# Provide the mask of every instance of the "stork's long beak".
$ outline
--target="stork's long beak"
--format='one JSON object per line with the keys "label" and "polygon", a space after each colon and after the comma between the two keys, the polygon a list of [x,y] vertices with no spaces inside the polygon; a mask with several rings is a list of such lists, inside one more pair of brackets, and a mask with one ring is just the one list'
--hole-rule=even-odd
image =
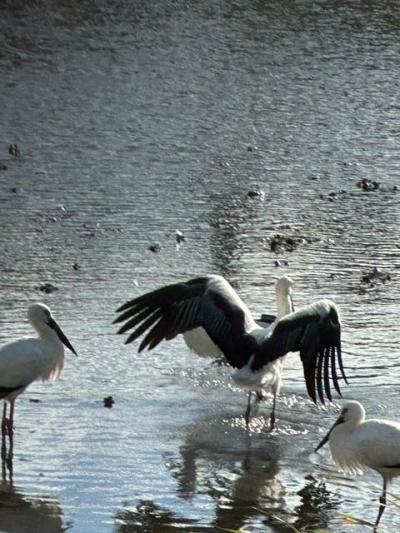
{"label": "stork's long beak", "polygon": [[316,452],[326,444],[329,440],[331,434],[334,428],[345,421],[343,416],[341,414],[339,417],[330,429],[326,435],[321,441],[315,449],[314,451]]}
{"label": "stork's long beak", "polygon": [[57,323],[53,318],[50,318],[47,323],[57,334],[62,343],[72,352],[76,355],[77,355],[76,351],[75,350]]}

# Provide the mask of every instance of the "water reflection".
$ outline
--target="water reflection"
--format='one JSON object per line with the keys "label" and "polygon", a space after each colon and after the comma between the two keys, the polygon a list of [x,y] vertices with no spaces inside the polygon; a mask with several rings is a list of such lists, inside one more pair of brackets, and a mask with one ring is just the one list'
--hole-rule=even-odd
{"label": "water reflection", "polygon": [[[172,475],[177,482],[176,495],[190,505],[196,508],[211,504],[214,508],[213,517],[207,523],[181,516],[178,512],[150,500],[140,500],[135,509],[121,510],[116,516],[116,532],[152,531],[173,531],[177,528],[190,531],[210,531],[231,530],[274,531],[282,533],[293,531],[293,527],[306,531],[316,528],[328,528],[335,509],[340,505],[339,498],[328,491],[323,483],[310,476],[296,480],[302,487],[296,494],[296,502],[300,496],[301,502],[294,510],[290,494],[293,486],[285,486],[285,454],[287,435],[273,436],[267,432],[268,423],[258,434],[249,434],[236,419],[223,418],[217,419],[213,418],[202,420],[188,431],[185,441],[179,449],[179,458],[167,463]],[[174,504],[173,509],[181,508],[180,504]]]}
{"label": "water reflection", "polygon": [[65,524],[63,520],[63,513],[58,500],[51,496],[44,495],[40,497],[30,498],[25,495],[11,484],[4,482],[0,484],[0,530],[3,532],[13,532],[17,533],[26,532],[36,532],[57,533],[66,531],[72,524]]}

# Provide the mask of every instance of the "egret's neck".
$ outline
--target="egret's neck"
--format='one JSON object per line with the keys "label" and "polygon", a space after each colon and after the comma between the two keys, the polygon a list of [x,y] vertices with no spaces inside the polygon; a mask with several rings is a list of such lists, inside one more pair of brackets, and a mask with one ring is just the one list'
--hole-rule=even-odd
{"label": "egret's neck", "polygon": [[279,319],[285,316],[293,311],[292,299],[291,298],[291,293],[288,291],[276,290],[277,310],[277,318]]}

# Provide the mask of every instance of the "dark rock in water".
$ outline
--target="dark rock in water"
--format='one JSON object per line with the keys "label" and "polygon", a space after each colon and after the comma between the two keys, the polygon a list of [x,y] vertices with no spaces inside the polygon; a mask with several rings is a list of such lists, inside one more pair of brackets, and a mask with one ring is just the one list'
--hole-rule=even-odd
{"label": "dark rock in water", "polygon": [[366,178],[363,178],[356,183],[357,187],[364,191],[369,192],[378,190],[380,187],[380,183],[375,181],[370,180]]}
{"label": "dark rock in water", "polygon": [[32,403],[40,403],[41,401],[41,400],[33,398],[31,398],[28,400]]}
{"label": "dark rock in water", "polygon": [[272,252],[279,253],[283,251],[287,251],[291,252],[296,249],[300,241],[301,240],[286,236],[284,236],[279,234],[275,234],[270,240],[270,248]]}
{"label": "dark rock in water", "polygon": [[76,262],[75,264],[74,262],[73,269],[77,271],[81,269],[81,268],[80,264]]}
{"label": "dark rock in water", "polygon": [[158,244],[152,244],[154,245],[150,245],[147,249],[152,252],[155,253],[160,252],[161,250],[161,246]]}
{"label": "dark rock in water", "polygon": [[381,271],[381,270],[376,267],[374,267],[371,272],[363,273],[360,280],[362,283],[366,283],[373,284],[377,282],[384,283],[388,281],[391,281],[391,277],[389,273]]}
{"label": "dark rock in water", "polygon": [[16,187],[12,187],[10,190],[11,192],[15,194],[18,193],[18,188]]}
{"label": "dark rock in water", "polygon": [[3,171],[7,170],[7,166],[5,164],[1,163],[0,164],[0,170],[4,170]]}
{"label": "dark rock in water", "polygon": [[252,190],[247,193],[247,195],[250,199],[251,198],[263,197],[264,196],[264,192],[261,190]]}
{"label": "dark rock in water", "polygon": [[21,156],[21,153],[17,145],[18,144],[11,144],[9,147],[9,154],[14,156],[15,157]]}
{"label": "dark rock in water", "polygon": [[37,290],[47,293],[51,293],[58,290],[58,288],[52,284],[50,283],[45,283],[38,286],[34,288]]}
{"label": "dark rock in water", "polygon": [[112,396],[107,396],[109,397],[105,397],[103,400],[104,407],[111,408],[115,402]]}

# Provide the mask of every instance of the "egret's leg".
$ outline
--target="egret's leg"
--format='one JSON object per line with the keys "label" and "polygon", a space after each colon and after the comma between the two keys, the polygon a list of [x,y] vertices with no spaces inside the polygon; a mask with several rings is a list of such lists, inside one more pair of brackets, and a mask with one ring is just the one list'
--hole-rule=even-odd
{"label": "egret's leg", "polygon": [[276,402],[277,394],[275,391],[273,394],[273,402],[272,409],[270,417],[270,429],[271,431],[274,429],[275,425],[276,418],[275,415]]}
{"label": "egret's leg", "polygon": [[382,495],[379,499],[380,505],[378,515],[375,523],[374,530],[375,532],[377,528],[382,515],[386,507],[386,487],[387,483],[385,478],[383,481],[383,491]]}
{"label": "egret's leg", "polygon": [[249,391],[248,396],[247,408],[245,412],[244,419],[245,417],[246,426],[248,427],[250,422],[251,406],[251,401],[252,391]]}

